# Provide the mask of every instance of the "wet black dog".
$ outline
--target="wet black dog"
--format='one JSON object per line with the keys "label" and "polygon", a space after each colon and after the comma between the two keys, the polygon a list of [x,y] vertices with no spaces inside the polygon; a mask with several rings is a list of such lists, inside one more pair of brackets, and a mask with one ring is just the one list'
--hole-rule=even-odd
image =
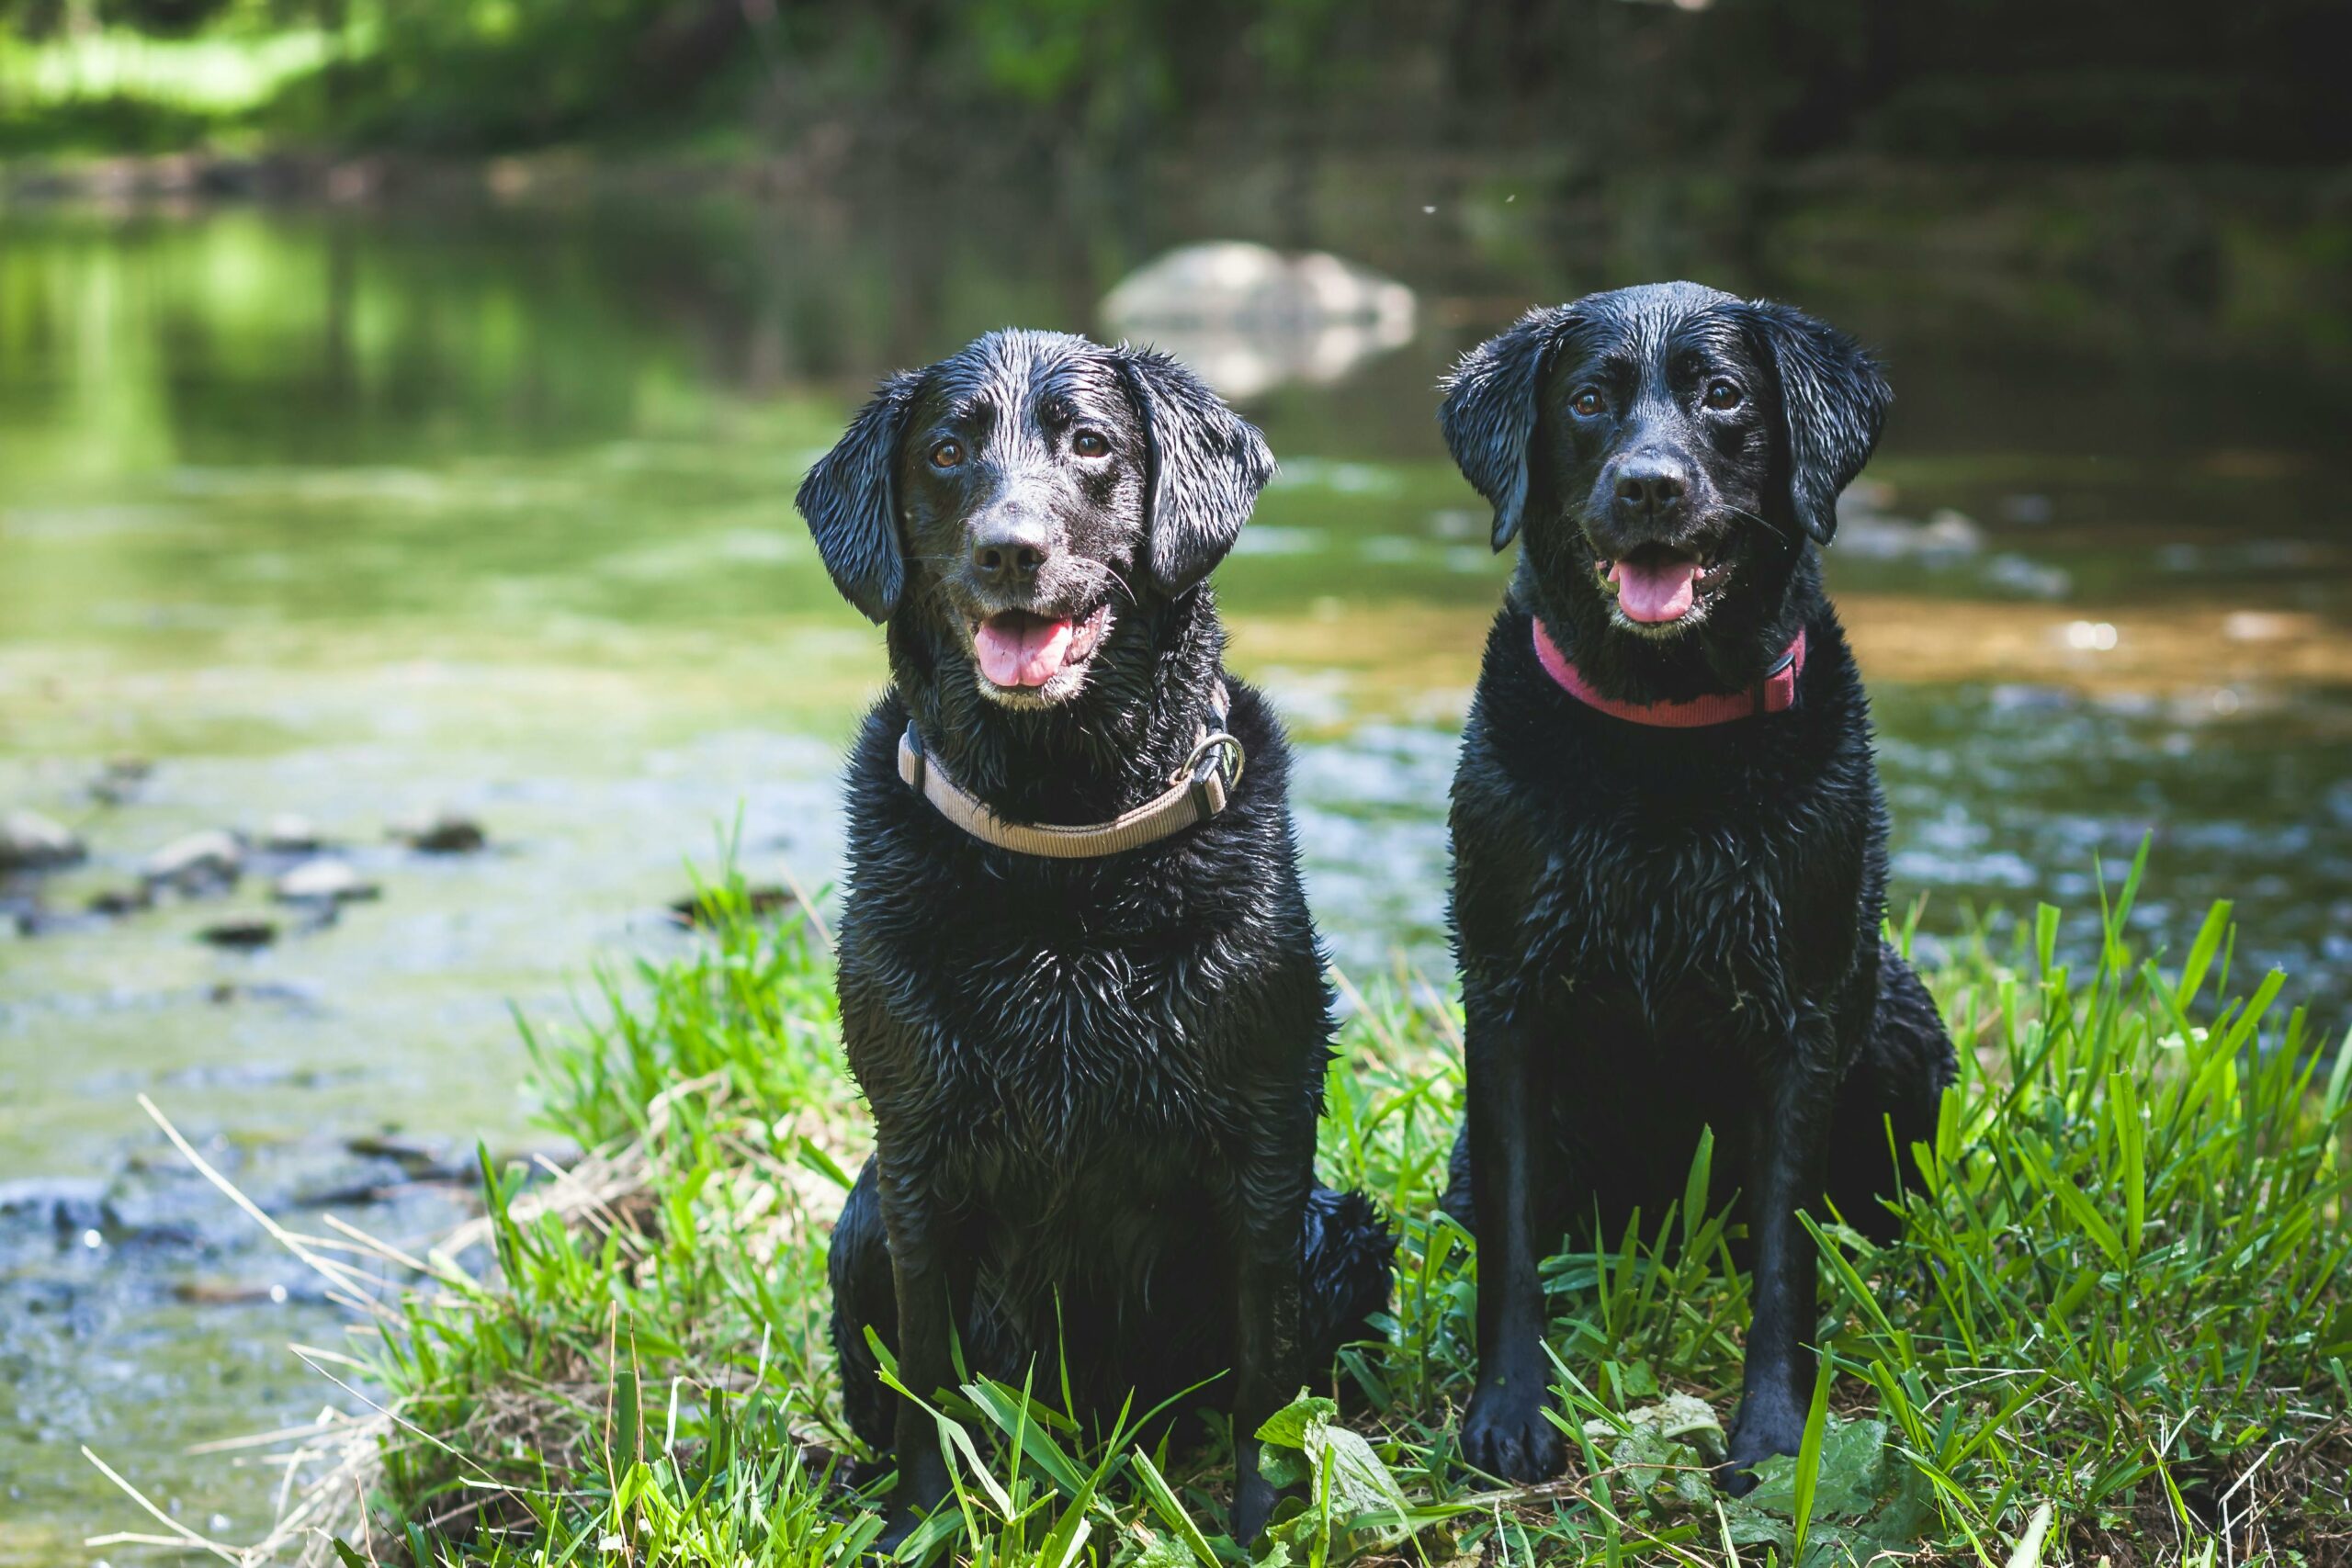
{"label": "wet black dog", "polygon": [[[1394,1241],[1363,1197],[1317,1188],[1311,1167],[1331,1025],[1327,981],[1295,865],[1281,729],[1259,694],[1223,675],[1223,635],[1204,578],[1231,545],[1273,466],[1261,436],[1170,357],[1057,334],[1006,332],[923,371],[894,376],[807,479],[797,500],[834,582],[887,631],[893,685],[866,720],[849,768],[850,874],[837,970],[847,1055],[876,1116],[877,1151],[857,1180],[832,1241],[833,1333],[854,1428],[899,1464],[890,1543],[949,1485],[933,1418],[879,1383],[865,1329],[892,1348],[904,1385],[922,1394],[955,1382],[954,1346],[970,1369],[1114,1416],[1133,1393],[1136,1414],[1193,1390],[1232,1411],[1238,1462],[1235,1534],[1254,1537],[1275,1499],[1257,1468],[1254,1431],[1385,1303]],[[1247,755],[1220,813],[1153,842],[1107,854],[1053,859],[982,840],[911,787],[899,753],[911,719],[910,751],[1011,824],[1094,825],[1159,795],[1201,766],[1204,731],[1229,731]]]}
{"label": "wet black dog", "polygon": [[1441,421],[1455,461],[1495,510],[1494,547],[1525,533],[1518,570],[1488,644],[1453,791],[1453,922],[1468,1023],[1468,1110],[1445,1205],[1478,1235],[1480,1373],[1462,1437],[1467,1461],[1495,1475],[1532,1482],[1561,1469],[1564,1445],[1544,1414],[1549,1375],[1539,1261],[1569,1232],[1613,1245],[1636,1206],[1650,1224],[1681,1194],[1702,1127],[1714,1131],[1717,1202],[1739,1192],[1755,1284],[1743,1395],[1723,1480],[1744,1492],[1755,1461],[1798,1448],[1812,1390],[1816,1259],[1795,1213],[1826,1194],[1848,1224],[1883,1235],[1898,1168],[1889,1152],[1930,1136],[1953,1053],[1925,987],[1881,938],[1887,832],[1862,686],[1823,587],[1815,548],[1833,536],[1836,499],[1871,455],[1890,396],[1879,370],[1848,338],[1790,309],[1678,284],[1621,290],[1532,314],[1467,355],[1448,384]]}

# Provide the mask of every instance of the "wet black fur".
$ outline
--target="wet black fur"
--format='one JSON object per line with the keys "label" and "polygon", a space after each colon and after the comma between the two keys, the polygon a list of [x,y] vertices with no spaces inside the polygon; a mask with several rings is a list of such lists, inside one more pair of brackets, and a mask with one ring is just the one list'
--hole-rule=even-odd
{"label": "wet black fur", "polygon": [[[1543,1417],[1549,1378],[1539,1261],[1563,1240],[1615,1242],[1634,1208],[1653,1225],[1681,1194],[1702,1128],[1714,1130],[1715,1202],[1740,1194],[1755,1310],[1725,1483],[1745,1491],[1747,1465],[1799,1445],[1814,1376],[1815,1252],[1793,1215],[1826,1193],[1848,1224],[1883,1236],[1895,1222],[1884,1203],[1913,1142],[1930,1137],[1953,1052],[1925,987],[1880,937],[1887,876],[1886,822],[1859,672],[1822,588],[1815,548],[1834,533],[1836,497],[1867,460],[1889,398],[1879,370],[1849,340],[1792,310],[1681,284],[1622,290],[1531,315],[1468,355],[1448,384],[1441,422],[1457,463],[1495,508],[1495,547],[1524,534],[1520,566],[1489,639],[1453,791],[1453,925],[1468,1024],[1468,1108],[1444,1204],[1479,1236],[1479,1382],[1462,1433],[1464,1456],[1481,1470],[1522,1482],[1556,1474],[1565,1460],[1558,1430]],[[1643,703],[1751,688],[1803,627],[1809,645],[1791,709],[1687,731],[1632,724],[1579,703],[1547,677],[1531,648],[1534,615],[1604,697]],[[1666,545],[1722,565],[1725,580],[1687,627],[1637,627],[1619,614],[1595,561]],[[1619,499],[1623,475],[1662,464],[1688,479],[1687,502],[1661,513]],[[1708,387],[1721,378],[1737,394],[1728,409],[1708,407]]]}
{"label": "wet black fur", "polygon": [[[918,1392],[954,1382],[951,1334],[967,1368],[1059,1398],[1064,1374],[1080,1413],[1107,1422],[1132,1395],[1137,1415],[1173,1394],[1231,1410],[1238,1444],[1237,1533],[1254,1534],[1273,1502],[1246,1434],[1330,1362],[1386,1299],[1394,1240],[1362,1196],[1318,1188],[1311,1168],[1331,1021],[1325,972],[1295,866],[1282,730],[1258,693],[1222,675],[1222,635],[1204,576],[1229,546],[1272,468],[1261,438],[1172,359],[1056,334],[1002,332],[924,371],[894,377],[805,484],[798,503],[843,594],[886,624],[893,685],[867,717],[847,770],[851,858],[837,972],[847,1055],[876,1114],[877,1143],[832,1237],[833,1332],[852,1426],[899,1464],[890,1541],[948,1487],[932,1418],[881,1385],[865,1332],[873,1327]],[[989,846],[956,829],[898,777],[895,748],[911,715],[928,754],[1009,819],[1064,823],[1102,821],[1162,790],[1193,745],[1221,677],[1248,764],[1224,814],[1151,846],[1103,859],[1050,861]],[[1012,602],[1076,615],[1106,598],[1115,615],[1079,688],[1050,702],[989,690],[972,664],[969,619]],[[1008,593],[966,571],[974,531],[1007,518],[1039,528],[1046,556],[1033,585]],[[1106,457],[1072,455],[1080,430],[1108,441]],[[967,455],[950,471],[927,460],[945,439]]]}

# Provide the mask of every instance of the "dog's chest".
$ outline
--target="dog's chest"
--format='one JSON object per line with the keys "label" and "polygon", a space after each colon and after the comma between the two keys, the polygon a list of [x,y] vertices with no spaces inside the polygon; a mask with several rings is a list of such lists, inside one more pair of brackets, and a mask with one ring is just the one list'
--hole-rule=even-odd
{"label": "dog's chest", "polygon": [[1009,908],[983,921],[917,921],[910,908],[886,923],[861,909],[860,950],[843,996],[859,998],[848,1036],[852,1065],[883,1118],[922,1128],[927,1139],[983,1167],[1008,1160],[1057,1169],[1108,1145],[1164,1144],[1193,1148],[1225,1144],[1248,1121],[1232,1100],[1247,1034],[1233,1028],[1238,1009],[1250,1006],[1225,976],[1266,967],[1247,962],[1231,934],[1182,928],[1102,929],[1064,911]]}
{"label": "dog's chest", "polygon": [[[1758,782],[1730,770],[1709,789],[1655,789],[1634,781],[1597,780],[1550,803],[1531,842],[1512,846],[1517,875],[1495,863],[1498,845],[1472,850],[1463,909],[1465,942],[1486,943],[1516,976],[1521,996],[1547,1009],[1573,1007],[1582,1027],[1656,1041],[1724,1043],[1784,1037],[1797,1012],[1833,986],[1851,963],[1860,922],[1871,796],[1837,777]],[[1490,888],[1483,911],[1467,907]]]}

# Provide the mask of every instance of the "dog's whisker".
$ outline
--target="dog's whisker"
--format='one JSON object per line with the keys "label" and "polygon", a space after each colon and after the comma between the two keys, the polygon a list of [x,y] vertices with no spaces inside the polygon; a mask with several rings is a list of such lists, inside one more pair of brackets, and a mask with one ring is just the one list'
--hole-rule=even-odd
{"label": "dog's whisker", "polygon": [[1732,503],[1725,503],[1725,509],[1734,515],[1755,522],[1785,541],[1794,543],[1794,537],[1785,530],[1758,514]]}

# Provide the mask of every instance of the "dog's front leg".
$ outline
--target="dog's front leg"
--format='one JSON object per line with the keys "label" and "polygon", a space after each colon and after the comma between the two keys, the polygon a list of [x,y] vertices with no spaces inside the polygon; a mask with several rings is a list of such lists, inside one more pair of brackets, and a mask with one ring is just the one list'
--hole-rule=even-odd
{"label": "dog's front leg", "polygon": [[1742,1401],[1719,1479],[1734,1495],[1744,1495],[1757,1483],[1748,1467],[1775,1453],[1796,1454],[1804,1438],[1817,1362],[1807,1339],[1815,1331],[1817,1310],[1817,1267],[1815,1247],[1797,1216],[1799,1209],[1818,1201],[1824,1190],[1835,1084],[1805,1059],[1814,1053],[1801,1044],[1763,1096],[1755,1129],[1748,1221],[1753,1255],[1753,1315],[1747,1344]]}
{"label": "dog's front leg", "polygon": [[1300,1389],[1304,1373],[1300,1338],[1305,1206],[1311,1177],[1312,1125],[1287,1140],[1286,1158],[1245,1170],[1233,1205],[1234,1255],[1238,1260],[1235,1295],[1233,1437],[1237,1474],[1232,1525],[1234,1539],[1246,1546],[1257,1540],[1277,1500],[1276,1490],[1260,1471],[1258,1428]]}
{"label": "dog's front leg", "polygon": [[[883,1215],[890,1250],[898,1318],[898,1374],[902,1386],[927,1399],[954,1381],[953,1337],[962,1318],[968,1275],[937,1193],[923,1179],[915,1161],[891,1162],[886,1147],[877,1153]],[[911,1399],[899,1398],[892,1436],[898,1476],[888,1521],[874,1550],[882,1554],[895,1551],[928,1511],[948,1494],[950,1483],[934,1417]]]}
{"label": "dog's front leg", "polygon": [[1487,998],[1467,998],[1467,1128],[1478,1254],[1478,1378],[1461,1435],[1464,1458],[1481,1472],[1512,1482],[1534,1483],[1558,1474],[1566,1461],[1562,1436],[1546,1416],[1550,1382],[1544,1347],[1546,1322],[1539,1265],[1552,1238],[1541,1235],[1541,1216],[1550,1206],[1550,1077],[1523,1022]]}

